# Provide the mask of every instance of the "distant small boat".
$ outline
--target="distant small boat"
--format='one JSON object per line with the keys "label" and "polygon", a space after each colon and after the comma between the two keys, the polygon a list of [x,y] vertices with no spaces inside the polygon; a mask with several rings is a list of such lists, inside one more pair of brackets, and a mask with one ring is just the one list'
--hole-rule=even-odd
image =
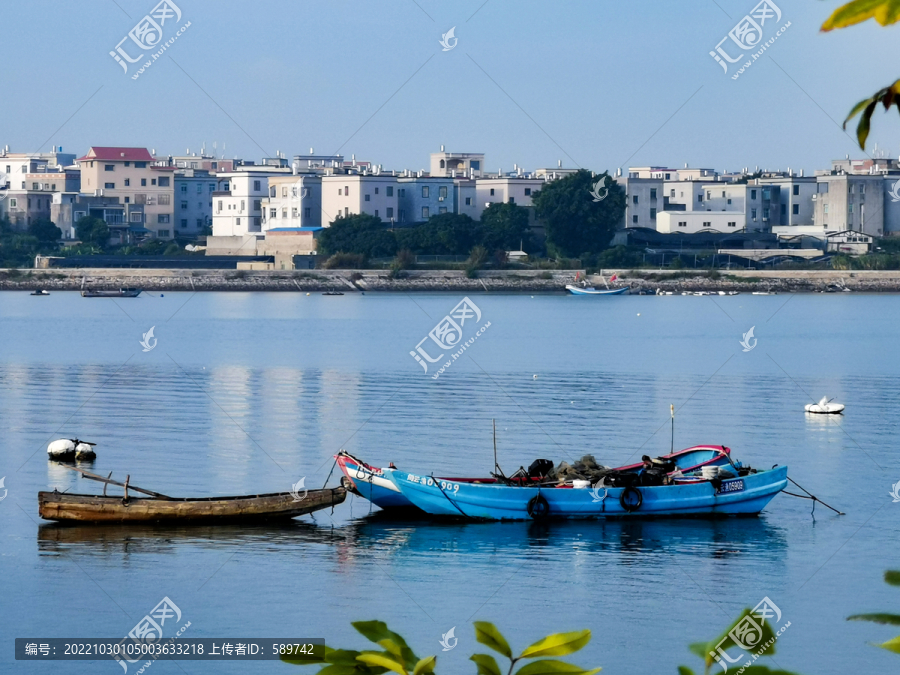
{"label": "distant small boat", "polygon": [[775,295],[778,293],[771,291],[756,291],[752,292],[752,295]]}
{"label": "distant small boat", "polygon": [[322,293],[322,295],[327,296],[343,296],[344,294],[343,292],[337,291],[327,291]]}
{"label": "distant small boat", "polygon": [[845,408],[844,404],[830,403],[834,400],[823,397],[817,404],[806,404],[805,409],[806,413],[821,414],[840,414]]}
{"label": "distant small boat", "polygon": [[46,290],[42,289],[37,289],[30,294],[30,295],[35,296],[49,296],[50,292]]}
{"label": "distant small boat", "polygon": [[596,289],[593,287],[581,287],[569,284],[566,284],[566,290],[573,295],[620,295],[626,293],[629,289],[628,287],[624,287],[616,289]]}
{"label": "distant small boat", "polygon": [[138,297],[141,293],[143,289],[129,288],[124,288],[116,290],[82,290],[81,293],[82,297],[107,297],[116,298],[120,297],[125,298]]}

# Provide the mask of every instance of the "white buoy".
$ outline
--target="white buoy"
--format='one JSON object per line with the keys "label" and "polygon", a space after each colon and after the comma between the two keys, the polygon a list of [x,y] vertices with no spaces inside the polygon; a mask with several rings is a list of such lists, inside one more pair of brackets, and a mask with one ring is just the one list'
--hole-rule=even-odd
{"label": "white buoy", "polygon": [[77,439],[59,439],[49,444],[47,450],[49,459],[57,461],[89,461],[96,458],[96,454],[91,447],[95,444],[87,442],[83,442]]}
{"label": "white buoy", "polygon": [[537,377],[537,374],[534,374],[533,377],[533,379],[537,379],[538,375]]}

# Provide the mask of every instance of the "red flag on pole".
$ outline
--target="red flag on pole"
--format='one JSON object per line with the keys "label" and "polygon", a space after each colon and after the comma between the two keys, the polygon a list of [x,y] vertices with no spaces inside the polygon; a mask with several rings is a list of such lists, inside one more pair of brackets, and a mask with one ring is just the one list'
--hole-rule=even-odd
{"label": "red flag on pole", "polygon": [[610,281],[612,282],[617,280],[617,276],[618,275],[614,274],[610,277]]}

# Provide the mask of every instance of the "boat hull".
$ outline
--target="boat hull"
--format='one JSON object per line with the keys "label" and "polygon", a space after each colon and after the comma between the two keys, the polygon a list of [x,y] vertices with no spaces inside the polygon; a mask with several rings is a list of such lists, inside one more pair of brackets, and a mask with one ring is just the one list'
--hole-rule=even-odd
{"label": "boat hull", "polygon": [[[701,517],[710,518],[727,516],[756,515],[787,485],[787,466],[719,482],[719,488],[712,481],[698,481],[667,486],[581,489],[552,487],[544,489],[499,485],[467,484],[394,470],[389,477],[411,502],[426,513],[436,516],[485,520],[528,520],[534,517],[529,512],[529,505],[538,497],[546,501],[547,512],[542,517],[576,519],[671,517]],[[632,503],[636,502],[635,491],[640,494],[640,506],[628,511],[620,500],[624,491],[631,491]]]}
{"label": "boat hull", "polygon": [[617,289],[608,289],[600,290],[592,288],[587,288],[570,285],[566,285],[566,290],[573,295],[585,296],[590,295],[618,295],[623,294],[629,290],[629,288],[625,287]]}
{"label": "boat hull", "polygon": [[342,503],[347,496],[344,488],[310,490],[302,500],[296,501],[292,493],[278,493],[252,496],[188,499],[130,498],[126,500],[119,496],[105,496],[70,494],[43,491],[38,494],[40,515],[43,519],[64,522],[119,523],[140,522],[168,522],[197,523],[247,521],[261,521],[292,518]]}
{"label": "boat hull", "polygon": [[143,289],[121,289],[117,290],[85,290],[81,291],[82,297],[91,298],[98,297],[125,298],[138,297],[141,293]]}

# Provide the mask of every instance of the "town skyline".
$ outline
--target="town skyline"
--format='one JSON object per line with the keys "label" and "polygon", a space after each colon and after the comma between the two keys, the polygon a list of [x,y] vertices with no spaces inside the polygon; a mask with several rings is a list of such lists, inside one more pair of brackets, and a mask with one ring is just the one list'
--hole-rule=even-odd
{"label": "town skyline", "polygon": [[[853,133],[840,130],[840,123],[856,102],[895,77],[891,64],[863,56],[891,48],[891,35],[872,21],[853,30],[821,35],[818,28],[833,8],[830,3],[777,2],[788,29],[750,69],[734,81],[709,54],[753,3],[736,0],[702,3],[690,11],[649,2],[620,7],[575,2],[565,17],[538,3],[470,2],[451,7],[425,1],[359,4],[350,12],[332,5],[271,5],[257,15],[238,3],[181,0],[177,5],[190,28],[136,81],[109,54],[155,1],[124,0],[76,9],[62,4],[46,17],[39,6],[17,5],[6,10],[7,21],[28,25],[39,21],[58,34],[93,35],[92,39],[64,44],[67,58],[60,60],[56,50],[30,50],[20,34],[9,36],[6,84],[11,91],[25,86],[33,73],[57,72],[60,82],[33,92],[28,117],[11,105],[0,111],[0,125],[12,152],[39,152],[61,144],[66,150],[101,145],[155,148],[159,156],[199,150],[203,143],[227,158],[290,155],[315,147],[317,153],[376,158],[387,167],[426,169],[423,148],[486,153],[493,171],[514,166],[564,166],[612,171],[632,165],[702,166],[721,171],[750,166],[812,170],[856,150]],[[900,129],[891,116],[876,112],[867,149],[870,156],[876,144],[892,158],[900,152]],[[453,49],[445,50],[439,40],[455,27]],[[226,35],[240,36],[240,45],[221,48]],[[265,52],[241,45],[267,43]]]}

